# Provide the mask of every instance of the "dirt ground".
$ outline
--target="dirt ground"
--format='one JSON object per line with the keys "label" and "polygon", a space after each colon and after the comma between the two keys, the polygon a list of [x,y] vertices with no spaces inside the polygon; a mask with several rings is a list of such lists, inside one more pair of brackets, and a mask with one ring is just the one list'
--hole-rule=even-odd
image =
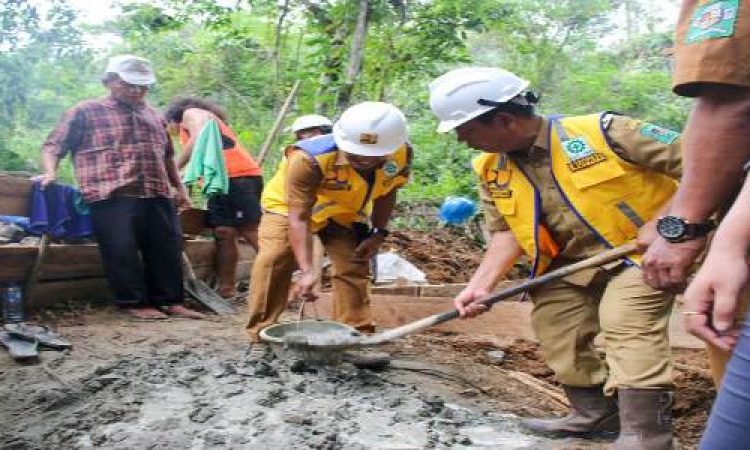
{"label": "dirt ground", "polygon": [[[80,308],[48,310],[39,318],[73,341],[75,348],[71,353],[43,352],[41,365],[21,367],[0,353],[0,424],[0,449],[137,448],[248,448],[259,449],[296,448],[347,449],[495,448],[574,449],[604,448],[605,441],[547,439],[523,433],[518,427],[518,416],[543,416],[564,411],[565,407],[548,394],[518,377],[519,373],[529,374],[554,392],[554,382],[533,341],[515,340],[504,342],[469,339],[451,334],[426,333],[384,347],[393,357],[392,367],[380,372],[359,370],[350,365],[318,370],[277,360],[258,365],[246,362],[247,343],[241,329],[245,317],[214,318],[209,321],[170,320],[163,322],[138,322],[121,317],[112,308],[98,307],[81,312]],[[678,400],[675,412],[677,434],[686,448],[694,448],[714,396],[701,353],[680,350],[676,359],[691,370],[678,369]],[[500,350],[506,354],[501,362],[491,359],[487,352]]]}
{"label": "dirt ground", "polygon": [[[545,365],[543,356],[537,343],[527,340],[519,339],[502,342],[477,339],[466,339],[459,336],[443,336],[429,333],[424,335],[410,338],[409,344],[428,349],[435,348],[440,350],[429,356],[433,360],[438,361],[449,355],[468,367],[480,367],[493,366],[510,371],[516,371],[531,375],[535,378],[551,385],[557,385],[552,371]],[[675,435],[685,450],[695,448],[701,436],[716,394],[711,378],[704,349],[673,349],[673,356],[675,363],[676,400],[673,409]],[[507,357],[499,364],[487,357],[486,352],[498,349],[504,351]]]}
{"label": "dirt ground", "polygon": [[[432,229],[428,231],[402,229],[393,231],[382,246],[382,251],[394,251],[416,266],[426,274],[429,283],[436,284],[468,282],[481,261],[484,250],[481,244],[467,234],[463,229],[446,227]],[[510,279],[524,278],[527,271],[522,264],[516,267],[508,277]]]}

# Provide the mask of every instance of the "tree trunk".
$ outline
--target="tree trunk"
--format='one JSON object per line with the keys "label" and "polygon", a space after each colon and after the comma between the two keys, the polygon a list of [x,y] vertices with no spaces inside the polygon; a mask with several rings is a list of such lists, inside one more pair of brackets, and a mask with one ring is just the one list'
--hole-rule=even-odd
{"label": "tree trunk", "polygon": [[355,81],[361,70],[363,58],[364,58],[365,44],[369,19],[370,0],[359,0],[359,12],[350,51],[349,61],[345,76],[345,81],[339,92],[337,103],[337,110],[341,111],[349,106],[351,99]]}
{"label": "tree trunk", "polygon": [[340,73],[340,68],[343,63],[343,54],[346,36],[349,34],[349,25],[345,22],[336,28],[331,40],[331,50],[321,68],[322,71],[315,101],[315,112],[319,114],[328,115],[331,113],[330,109],[331,104],[335,99],[335,95]]}
{"label": "tree trunk", "polygon": [[284,21],[289,11],[289,0],[285,0],[281,6],[281,9],[276,26],[275,33],[274,55],[276,74],[276,83],[278,87],[281,83],[281,51],[283,28]]}

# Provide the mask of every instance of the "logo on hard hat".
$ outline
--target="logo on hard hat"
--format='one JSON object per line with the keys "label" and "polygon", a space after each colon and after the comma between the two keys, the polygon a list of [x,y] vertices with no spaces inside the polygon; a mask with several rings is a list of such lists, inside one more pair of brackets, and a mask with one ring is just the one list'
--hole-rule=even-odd
{"label": "logo on hard hat", "polygon": [[360,135],[359,142],[362,144],[368,144],[373,145],[378,143],[378,134],[370,133],[361,133]]}

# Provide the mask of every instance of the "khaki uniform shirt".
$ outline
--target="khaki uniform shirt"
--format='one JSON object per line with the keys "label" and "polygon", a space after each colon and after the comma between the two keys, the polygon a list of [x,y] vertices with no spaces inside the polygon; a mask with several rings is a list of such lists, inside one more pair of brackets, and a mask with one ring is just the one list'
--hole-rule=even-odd
{"label": "khaki uniform shirt", "polygon": [[[551,175],[549,140],[549,122],[544,118],[533,146],[526,151],[517,151],[510,154],[514,160],[528,175],[530,180],[539,191],[542,202],[542,221],[547,226],[555,241],[560,247],[560,253],[553,264],[552,268],[567,264],[573,261],[590,257],[601,252],[606,248],[568,206],[557,188]],[[641,127],[646,123],[625,116],[611,115],[605,117],[605,131],[614,151],[622,158],[632,163],[669,176],[678,180],[682,172],[680,138],[671,144],[665,144],[641,133]],[[509,226],[496,207],[486,186],[480,184],[479,192],[489,232],[508,231]],[[593,273],[584,271],[578,276],[573,276],[565,280],[586,286],[593,277]]]}
{"label": "khaki uniform shirt", "polygon": [[701,83],[716,83],[750,87],[750,3],[744,0],[737,2],[737,8],[729,1],[684,0],[678,22],[675,41],[675,60],[673,78],[673,89],[676,94],[691,97],[698,95]]}

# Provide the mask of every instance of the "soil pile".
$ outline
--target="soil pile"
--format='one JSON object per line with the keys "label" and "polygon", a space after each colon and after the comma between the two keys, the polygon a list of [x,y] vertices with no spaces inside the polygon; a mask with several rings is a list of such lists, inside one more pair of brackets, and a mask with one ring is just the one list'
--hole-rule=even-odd
{"label": "soil pile", "polygon": [[[445,227],[432,229],[428,231],[416,230],[394,230],[389,236],[381,248],[383,252],[394,251],[426,273],[428,281],[432,284],[467,283],[481,262],[484,252],[484,246],[460,228]],[[508,279],[526,278],[524,265],[520,264],[515,268]]]}

